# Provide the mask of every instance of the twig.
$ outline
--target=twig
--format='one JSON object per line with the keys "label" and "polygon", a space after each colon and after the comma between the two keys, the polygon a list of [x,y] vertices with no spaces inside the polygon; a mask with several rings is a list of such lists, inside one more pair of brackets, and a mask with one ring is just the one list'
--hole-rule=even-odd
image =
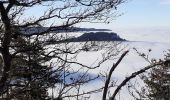
{"label": "twig", "polygon": [[121,56],[116,63],[117,64],[113,64],[112,68],[110,70],[109,75],[105,83],[105,85],[103,93],[103,100],[106,100],[107,90],[108,92],[108,87],[110,82],[111,76],[116,67],[117,67],[122,60],[129,51],[125,51]]}
{"label": "twig", "polygon": [[112,96],[110,99],[111,100],[115,100],[115,98],[117,94],[121,89],[124,85],[127,85],[125,84],[131,80],[131,79],[136,77],[138,75],[142,73],[151,68],[155,67],[155,66],[164,64],[163,60],[162,62],[155,63],[148,66],[138,71],[131,74],[130,76],[123,80],[121,84],[117,87]]}

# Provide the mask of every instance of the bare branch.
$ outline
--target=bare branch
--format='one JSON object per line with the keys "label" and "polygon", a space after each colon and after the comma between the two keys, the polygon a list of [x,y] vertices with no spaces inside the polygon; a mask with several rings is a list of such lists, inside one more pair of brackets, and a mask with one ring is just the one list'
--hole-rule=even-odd
{"label": "bare branch", "polygon": [[122,60],[129,51],[125,51],[121,56],[116,63],[117,64],[113,64],[112,68],[110,69],[108,77],[105,83],[105,85],[103,93],[103,100],[106,100],[107,90],[108,92],[108,87],[110,82],[111,76],[116,67],[117,67]]}
{"label": "bare branch", "polygon": [[159,63],[154,63],[138,71],[133,73],[128,77],[125,78],[127,79],[124,79],[118,87],[117,87],[112,96],[110,99],[111,100],[115,100],[115,98],[117,94],[121,89],[125,84],[126,86],[126,83],[130,81],[130,80],[134,78],[138,75],[145,72],[145,71],[158,65],[161,65],[165,63],[166,62],[157,62]]}

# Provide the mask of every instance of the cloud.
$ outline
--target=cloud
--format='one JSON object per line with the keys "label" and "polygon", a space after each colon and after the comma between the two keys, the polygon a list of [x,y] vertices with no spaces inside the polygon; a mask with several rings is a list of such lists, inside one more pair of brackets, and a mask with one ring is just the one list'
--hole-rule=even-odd
{"label": "cloud", "polygon": [[170,0],[160,0],[160,4],[170,4]]}

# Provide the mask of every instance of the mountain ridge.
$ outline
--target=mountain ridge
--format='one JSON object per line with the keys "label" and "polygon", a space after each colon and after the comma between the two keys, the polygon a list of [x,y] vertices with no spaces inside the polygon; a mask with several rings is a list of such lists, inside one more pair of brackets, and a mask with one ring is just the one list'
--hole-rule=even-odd
{"label": "mountain ridge", "polygon": [[67,42],[78,42],[93,41],[125,41],[127,40],[123,39],[118,35],[116,34],[118,33],[110,32],[88,32],[90,33],[85,33],[78,37],[74,37],[69,39],[64,40]]}

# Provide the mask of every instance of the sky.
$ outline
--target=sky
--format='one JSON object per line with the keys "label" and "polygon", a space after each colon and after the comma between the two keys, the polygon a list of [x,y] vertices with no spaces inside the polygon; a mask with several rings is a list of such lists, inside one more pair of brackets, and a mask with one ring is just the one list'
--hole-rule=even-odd
{"label": "sky", "polygon": [[[110,24],[98,24],[100,23],[92,24],[86,23],[76,25],[79,27],[88,27],[101,28],[105,28],[105,27],[110,29],[119,28],[139,28],[143,27],[147,28],[154,27],[166,27],[170,28],[170,0],[127,0],[126,2],[118,6],[117,12],[120,14],[122,14],[122,16],[114,18],[113,19]],[[30,11],[34,14],[32,15],[40,15],[37,13],[41,13],[43,10],[34,10],[36,9]],[[30,12],[29,13],[30,15]]]}
{"label": "sky", "polygon": [[[91,24],[90,28],[91,27],[102,28],[106,27],[111,29],[116,28],[148,28],[152,27],[153,28],[155,27],[170,28],[170,0],[128,0],[128,2],[122,4],[118,7],[117,11],[121,14],[123,13],[123,15],[119,17],[115,18],[111,22],[110,24],[98,24],[100,23],[95,24]],[[84,27],[88,26],[86,24],[84,24],[86,25],[80,25]]]}
{"label": "sky", "polygon": [[[122,4],[117,7],[117,13],[122,14],[122,16],[117,17],[108,24],[100,23],[82,23],[75,25],[76,27],[89,28],[108,29],[109,29],[116,33],[121,37],[128,40],[133,41],[142,41],[163,42],[170,43],[170,38],[169,40],[170,34],[170,0],[126,0],[128,1]],[[42,13],[44,11],[42,10],[38,10],[32,9],[30,10],[33,16],[34,15],[38,15]],[[30,12],[27,14],[26,15],[30,14]]]}

